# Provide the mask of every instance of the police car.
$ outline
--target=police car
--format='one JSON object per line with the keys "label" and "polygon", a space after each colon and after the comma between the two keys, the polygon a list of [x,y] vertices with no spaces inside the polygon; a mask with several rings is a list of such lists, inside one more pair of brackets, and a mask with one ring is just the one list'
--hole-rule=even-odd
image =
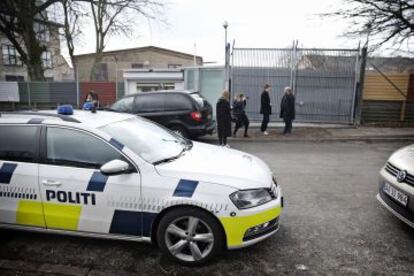
{"label": "police car", "polygon": [[154,242],[170,258],[184,265],[198,265],[209,261],[223,249],[236,249],[256,243],[274,234],[279,228],[279,219],[283,206],[281,190],[267,165],[255,156],[235,150],[187,140],[160,126],[136,116],[103,111],[94,112],[75,110],[63,105],[58,111],[9,113],[2,113],[0,117],[0,227],[4,228],[136,241]]}

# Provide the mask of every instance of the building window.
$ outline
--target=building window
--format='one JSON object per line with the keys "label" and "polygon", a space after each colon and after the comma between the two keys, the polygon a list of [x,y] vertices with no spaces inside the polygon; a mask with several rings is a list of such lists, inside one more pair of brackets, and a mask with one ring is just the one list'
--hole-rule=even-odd
{"label": "building window", "polygon": [[4,65],[21,66],[22,66],[22,62],[20,58],[20,55],[14,46],[10,45],[2,45],[2,49],[3,63]]}
{"label": "building window", "polygon": [[142,63],[132,63],[131,66],[131,68],[136,69],[143,69],[144,68],[144,64]]}
{"label": "building window", "polygon": [[50,41],[50,37],[49,28],[47,25],[43,24],[42,24],[35,22],[34,25],[34,30],[36,34],[37,39],[40,41],[44,42],[48,42]]}
{"label": "building window", "polygon": [[182,64],[168,64],[168,68],[178,68],[182,67]]}
{"label": "building window", "polygon": [[42,52],[41,57],[42,64],[43,68],[52,68],[52,64],[51,53],[48,51],[44,51],[46,52]]}
{"label": "building window", "polygon": [[5,75],[5,80],[8,81],[23,82],[24,80],[24,76],[14,75]]}

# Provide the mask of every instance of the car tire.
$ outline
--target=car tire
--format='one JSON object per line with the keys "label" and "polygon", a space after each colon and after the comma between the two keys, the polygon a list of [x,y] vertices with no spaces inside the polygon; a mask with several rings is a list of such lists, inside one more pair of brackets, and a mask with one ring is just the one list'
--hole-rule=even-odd
{"label": "car tire", "polygon": [[196,208],[180,208],[172,210],[164,215],[159,224],[157,231],[157,241],[160,248],[165,255],[171,260],[187,266],[196,266],[204,264],[215,258],[224,249],[224,234],[220,225],[217,219],[207,212]]}
{"label": "car tire", "polygon": [[187,130],[184,127],[176,125],[174,125],[170,127],[171,130],[177,134],[180,135],[185,138],[190,138],[190,137]]}
{"label": "car tire", "polygon": [[12,239],[14,235],[14,231],[5,229],[0,229],[0,242],[4,243],[11,240]]}

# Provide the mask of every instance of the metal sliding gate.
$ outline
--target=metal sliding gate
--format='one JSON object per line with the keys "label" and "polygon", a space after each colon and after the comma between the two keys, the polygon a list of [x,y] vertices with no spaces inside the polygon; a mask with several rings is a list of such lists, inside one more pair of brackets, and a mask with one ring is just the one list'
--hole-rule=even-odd
{"label": "metal sliding gate", "polygon": [[292,47],[284,49],[270,49],[234,48],[232,53],[231,84],[232,95],[243,93],[248,97],[248,103],[246,108],[249,118],[253,121],[260,121],[262,117],[259,113],[260,103],[260,97],[264,84],[268,83],[273,87],[270,93],[272,105],[272,121],[279,120],[280,102],[283,95],[284,86],[291,86],[296,96],[296,122],[353,123],[356,91],[356,84],[358,80],[358,63],[359,50],[327,49],[309,49]]}

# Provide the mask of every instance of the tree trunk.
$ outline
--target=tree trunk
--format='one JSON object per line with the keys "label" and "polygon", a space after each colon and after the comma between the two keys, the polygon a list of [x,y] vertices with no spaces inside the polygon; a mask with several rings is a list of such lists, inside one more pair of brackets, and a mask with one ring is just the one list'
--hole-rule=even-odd
{"label": "tree trunk", "polygon": [[[44,73],[44,69],[42,66],[41,55],[42,57],[42,52],[46,50],[46,47],[41,45],[34,31],[34,19],[30,11],[22,11],[22,14],[26,19],[21,21],[22,29],[22,37],[27,53],[27,60],[25,61],[30,79],[34,81],[45,81]],[[33,7],[36,5],[32,2]]]}

